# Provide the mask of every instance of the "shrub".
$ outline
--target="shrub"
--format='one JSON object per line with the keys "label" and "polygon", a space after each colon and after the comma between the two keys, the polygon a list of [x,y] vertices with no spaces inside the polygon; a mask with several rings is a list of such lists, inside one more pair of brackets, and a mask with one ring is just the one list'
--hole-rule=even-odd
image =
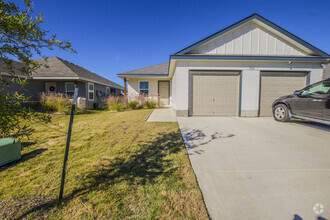
{"label": "shrub", "polygon": [[70,99],[59,93],[55,94],[49,93],[51,94],[41,93],[40,98],[40,102],[42,106],[42,108],[46,111],[53,111],[61,113],[66,112],[68,112],[71,106],[71,102],[72,103]]}
{"label": "shrub", "polygon": [[157,102],[154,100],[149,100],[145,101],[145,107],[149,109],[155,108],[157,106]]}
{"label": "shrub", "polygon": [[139,107],[139,103],[138,100],[133,100],[129,102],[128,103],[128,107],[131,109],[137,109]]}
{"label": "shrub", "polygon": [[70,108],[71,104],[71,101],[67,98],[61,97],[59,97],[55,99],[55,109],[56,111],[61,113],[64,112],[68,112]]}
{"label": "shrub", "polygon": [[144,95],[141,95],[141,94],[137,96],[136,99],[138,102],[141,108],[142,107],[143,108],[145,104],[145,103],[148,99],[148,96]]}
{"label": "shrub", "polygon": [[121,111],[125,109],[125,105],[123,103],[119,102],[117,103],[112,103],[108,105],[109,110],[112,111]]}
{"label": "shrub", "polygon": [[111,111],[121,111],[125,109],[125,104],[126,102],[123,97],[119,96],[109,96],[106,101],[108,108]]}

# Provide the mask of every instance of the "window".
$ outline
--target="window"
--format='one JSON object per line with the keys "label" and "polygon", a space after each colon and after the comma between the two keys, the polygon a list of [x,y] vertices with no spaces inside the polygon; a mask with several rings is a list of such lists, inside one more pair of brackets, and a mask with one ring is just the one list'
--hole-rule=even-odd
{"label": "window", "polygon": [[139,88],[141,96],[142,95],[149,95],[149,82],[142,82],[142,80],[139,84]]}
{"label": "window", "polygon": [[314,85],[307,88],[302,91],[301,96],[318,95],[325,94],[329,92],[330,86],[329,82],[323,82]]}
{"label": "window", "polygon": [[106,87],[106,95],[108,96],[110,93],[110,88],[108,87]]}
{"label": "window", "polygon": [[75,90],[74,85],[74,83],[72,82],[67,82],[65,83],[65,87],[66,95],[69,96],[73,96],[74,94],[74,88]]}
{"label": "window", "polygon": [[94,99],[94,84],[90,83],[88,83],[88,99],[91,101],[95,100]]}

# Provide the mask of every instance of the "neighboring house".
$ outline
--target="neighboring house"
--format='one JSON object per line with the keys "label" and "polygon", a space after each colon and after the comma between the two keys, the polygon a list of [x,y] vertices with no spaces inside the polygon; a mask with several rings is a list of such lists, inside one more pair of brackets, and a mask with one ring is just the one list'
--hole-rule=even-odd
{"label": "neighboring house", "polygon": [[[69,96],[73,95],[75,86],[78,88],[78,97],[85,98],[85,105],[92,108],[94,103],[98,103],[109,95],[119,95],[123,92],[123,87],[94,73],[63,59],[56,57],[50,57],[46,59],[40,59],[34,60],[42,66],[28,78],[30,79],[26,87],[27,91],[23,91],[26,96],[31,96],[34,101],[39,100],[39,96],[41,92],[61,93]],[[10,89],[14,90],[19,89],[18,85],[13,84]],[[6,75],[3,64],[1,70],[2,74]],[[19,66],[19,63],[15,62],[15,66]]]}
{"label": "neighboring house", "polygon": [[292,94],[295,90],[304,88],[305,86],[323,79],[323,68],[329,61],[329,54],[313,46],[257,14],[254,14],[184,49],[170,56],[169,62],[118,74],[118,76],[128,83],[128,94],[129,98],[141,93],[146,94],[159,94],[160,98],[175,108],[177,116],[210,116],[214,115],[221,116],[272,116],[271,107],[273,101],[284,94]]}

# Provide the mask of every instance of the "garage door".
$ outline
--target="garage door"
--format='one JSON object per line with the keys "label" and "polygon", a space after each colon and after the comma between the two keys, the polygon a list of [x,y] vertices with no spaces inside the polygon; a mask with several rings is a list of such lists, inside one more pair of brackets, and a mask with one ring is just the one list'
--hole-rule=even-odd
{"label": "garage door", "polygon": [[196,116],[237,116],[239,107],[239,73],[231,72],[222,73],[216,72],[203,72],[194,72],[191,76],[191,86],[192,86],[190,94],[190,108],[189,114]]}
{"label": "garage door", "polygon": [[261,80],[260,103],[260,116],[272,116],[272,109],[271,107],[273,102],[278,98],[282,96],[292,94],[296,90],[300,90],[306,86],[306,73],[261,73]]}

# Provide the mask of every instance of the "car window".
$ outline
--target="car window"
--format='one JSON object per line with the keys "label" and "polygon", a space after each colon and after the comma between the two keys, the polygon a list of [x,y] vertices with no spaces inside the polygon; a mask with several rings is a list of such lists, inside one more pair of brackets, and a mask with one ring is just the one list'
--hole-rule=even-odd
{"label": "car window", "polygon": [[326,81],[325,83],[324,81],[325,87],[329,88],[328,89],[328,93],[330,93],[330,81]]}
{"label": "car window", "polygon": [[321,94],[325,94],[329,92],[330,88],[330,82],[326,81],[328,82],[324,82],[317,84],[316,84],[303,90],[301,94],[301,96],[317,95]]}

